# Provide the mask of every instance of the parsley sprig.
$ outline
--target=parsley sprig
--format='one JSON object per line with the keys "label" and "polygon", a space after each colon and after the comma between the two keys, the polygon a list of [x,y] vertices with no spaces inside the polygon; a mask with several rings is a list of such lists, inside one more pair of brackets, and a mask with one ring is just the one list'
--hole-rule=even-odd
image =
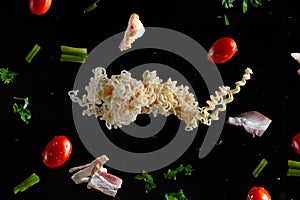
{"label": "parsley sprig", "polygon": [[145,183],[145,192],[147,193],[151,190],[155,188],[156,188],[156,183],[155,183],[153,178],[152,175],[150,175],[147,171],[143,170],[142,173],[135,176],[135,179],[139,180],[143,180]]}
{"label": "parsley sprig", "polygon": [[4,84],[8,84],[12,82],[13,82],[14,79],[17,74],[17,73],[14,72],[9,70],[9,68],[0,68],[0,78],[3,82]]}
{"label": "parsley sprig", "polygon": [[24,102],[23,106],[16,103],[13,104],[13,112],[15,113],[19,113],[21,117],[22,120],[27,124],[29,124],[29,119],[31,119],[31,113],[29,109],[27,108],[29,104],[29,100],[28,97],[24,98],[14,97],[14,99],[19,100],[23,100]]}
{"label": "parsley sprig", "polygon": [[185,175],[191,175],[192,171],[194,170],[190,164],[189,164],[185,166],[182,164],[180,164],[179,167],[175,168],[177,169],[171,170],[173,169],[168,169],[167,173],[164,173],[165,178],[168,179],[172,179],[172,177],[175,181],[177,179],[176,175],[178,174],[176,173],[179,173],[183,171],[185,171]]}
{"label": "parsley sprig", "polygon": [[[262,5],[262,0],[242,0],[241,4],[242,6],[242,11],[244,15],[248,10],[248,6],[249,4],[255,8],[256,8]],[[229,9],[234,7],[234,2],[236,2],[236,0],[222,0],[222,6],[226,8],[227,9]],[[228,18],[226,14],[224,14],[225,24],[226,25],[230,25]],[[272,0],[268,0],[266,1],[270,1]]]}
{"label": "parsley sprig", "polygon": [[165,196],[166,200],[188,200],[188,199],[183,192],[183,190],[181,189],[179,189],[178,192],[173,192],[169,194],[165,194]]}
{"label": "parsley sprig", "polygon": [[[248,5],[250,1],[250,5],[251,5],[256,8],[257,8],[257,7],[262,5],[262,0],[242,0],[242,7],[243,13],[246,13],[248,9]],[[234,7],[233,3],[234,5],[235,0],[222,0],[222,5],[227,9],[233,8]],[[271,0],[267,0],[269,1]]]}
{"label": "parsley sprig", "polygon": [[236,0],[222,0],[222,5],[227,9],[234,7],[233,6],[233,2]]}

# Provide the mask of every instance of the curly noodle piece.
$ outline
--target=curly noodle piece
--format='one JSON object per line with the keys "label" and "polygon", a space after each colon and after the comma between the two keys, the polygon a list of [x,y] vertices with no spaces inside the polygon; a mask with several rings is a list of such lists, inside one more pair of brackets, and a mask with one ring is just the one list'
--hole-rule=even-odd
{"label": "curly noodle piece", "polygon": [[212,120],[219,120],[218,115],[220,111],[226,110],[226,105],[234,100],[233,95],[240,91],[240,87],[246,85],[246,80],[250,79],[250,75],[253,71],[247,67],[241,81],[235,83],[236,87],[232,90],[230,87],[222,86],[215,93],[215,95],[210,95],[210,100],[207,101],[208,106],[198,107],[198,103],[195,99],[193,94],[189,92],[189,87],[181,85],[177,86],[177,82],[170,79],[164,82],[157,76],[156,71],[152,71],[146,70],[143,74],[143,80],[137,80],[131,77],[131,73],[125,70],[121,71],[120,75],[113,75],[109,79],[104,68],[99,67],[92,70],[94,77],[91,78],[89,85],[85,87],[87,94],[83,94],[82,98],[77,97],[79,90],[72,90],[67,93],[73,102],[77,103],[82,107],[86,107],[82,114],[90,116],[93,115],[101,120],[105,120],[108,129],[117,128],[127,125],[136,120],[138,114],[148,114],[152,113],[155,117],[159,114],[165,116],[174,115],[185,122],[187,131],[192,130],[198,126],[198,121],[203,124],[210,125]]}
{"label": "curly noodle piece", "polygon": [[[218,112],[226,110],[226,104],[227,104],[233,101],[233,94],[239,93],[240,91],[240,87],[245,85],[247,80],[251,79],[250,78],[250,74],[252,74],[252,70],[250,68],[246,68],[244,75],[243,74],[242,80],[235,83],[236,87],[234,89],[230,89],[230,87],[224,87],[226,86],[219,87],[219,90],[215,92],[216,96],[210,95],[210,100],[206,101],[209,106],[206,106],[200,109],[200,113],[203,114],[199,116],[199,119],[203,124],[210,125],[212,120],[218,120]],[[215,108],[220,105],[222,107]],[[208,111],[212,111],[212,113],[208,113]]]}

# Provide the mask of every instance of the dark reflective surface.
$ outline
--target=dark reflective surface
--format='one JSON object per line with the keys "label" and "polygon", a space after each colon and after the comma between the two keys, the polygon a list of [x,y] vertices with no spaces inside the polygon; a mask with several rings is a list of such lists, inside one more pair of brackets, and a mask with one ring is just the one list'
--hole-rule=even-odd
{"label": "dark reflective surface", "polygon": [[[206,158],[199,159],[197,154],[205,135],[198,134],[192,145],[185,154],[171,165],[158,171],[152,173],[158,187],[147,194],[144,191],[144,183],[133,179],[135,175],[108,168],[110,173],[117,175],[124,180],[122,187],[115,198],[122,200],[137,198],[153,200],[164,199],[164,194],[174,192],[181,188],[189,200],[202,199],[243,200],[251,186],[261,185],[268,189],[273,199],[300,199],[299,189],[300,177],[286,177],[288,159],[300,161],[300,155],[296,154],[291,146],[292,137],[299,132],[299,76],[296,72],[300,66],[289,54],[293,52],[300,52],[299,28],[300,22],[296,1],[278,2],[274,0],[263,2],[263,6],[256,8],[249,6],[247,14],[242,14],[241,7],[237,6],[229,11],[223,8],[220,1],[189,2],[181,1],[171,1],[167,4],[160,1],[100,1],[96,9],[85,15],[82,11],[94,1],[64,1],[54,1],[48,13],[40,17],[30,14],[27,1],[6,1],[1,3],[1,58],[0,67],[6,67],[18,73],[14,82],[8,85],[0,83],[1,139],[0,199],[51,199],[55,200],[76,198],[95,199],[112,199],[96,190],[88,190],[85,184],[77,185],[70,179],[69,168],[88,163],[94,159],[81,142],[73,122],[71,103],[67,93],[72,88],[80,63],[59,62],[60,53],[60,45],[79,47],[85,47],[90,51],[101,42],[115,34],[124,31],[131,13],[136,12],[145,26],[163,27],[179,31],[191,37],[198,42],[207,50],[214,41],[223,36],[230,36],[236,40],[239,50],[231,60],[218,66],[225,85],[234,87],[234,82],[240,80],[245,68],[250,67],[253,71],[252,77],[227,107],[227,117],[237,115],[245,111],[256,110],[272,119],[272,123],[262,137],[253,137],[242,128],[225,125],[218,143]],[[73,152],[68,162],[59,168],[49,169],[43,165],[41,155],[43,148],[54,136],[61,134],[68,136],[73,144]],[[12,112],[13,97],[29,97],[32,116],[28,125],[21,121],[20,116]],[[165,179],[163,175],[168,169],[175,169],[180,163],[192,165],[195,170],[191,176],[178,175],[176,181]],[[13,195],[13,188],[34,172],[39,175],[41,182],[20,194]],[[133,66],[153,61],[146,56],[138,58],[128,55],[126,65]],[[42,48],[30,64],[25,62],[25,56],[37,42]],[[263,157],[268,160],[268,164],[257,178],[252,177],[251,173]],[[209,95],[202,82],[197,93],[200,106],[204,106]],[[160,137],[152,138],[158,147],[168,142],[169,136],[160,141]],[[117,130],[111,140],[122,146],[124,141],[121,135],[118,141]],[[229,18],[231,25],[225,27],[223,16],[225,12]],[[117,61],[111,65],[111,73],[117,68]],[[166,59],[165,55],[155,60],[163,63]],[[190,81],[195,85],[199,79],[194,79],[190,75]],[[205,131],[207,127],[200,124],[198,129]],[[185,62],[178,58],[176,67]],[[189,71],[186,67],[182,72],[188,76]],[[140,151],[138,147],[132,147],[132,151]],[[176,119],[169,119],[175,124]]]}

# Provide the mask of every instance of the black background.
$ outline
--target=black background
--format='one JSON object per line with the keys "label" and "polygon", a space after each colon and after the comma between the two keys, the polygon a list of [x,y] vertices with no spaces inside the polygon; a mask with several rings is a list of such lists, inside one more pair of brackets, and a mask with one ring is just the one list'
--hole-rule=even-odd
{"label": "black background", "polygon": [[[233,58],[225,63],[217,65],[225,84],[234,88],[234,82],[240,80],[245,68],[250,67],[254,74],[240,93],[234,96],[235,100],[227,106],[226,116],[235,116],[245,111],[256,110],[272,119],[272,123],[262,137],[253,137],[242,128],[225,125],[220,138],[221,144],[215,146],[208,156],[202,159],[198,159],[198,150],[204,137],[200,131],[192,145],[184,155],[167,167],[152,173],[158,187],[147,194],[144,191],[144,183],[133,179],[135,175],[108,168],[109,172],[122,178],[124,182],[115,199],[164,199],[164,194],[174,192],[181,188],[189,200],[204,199],[244,200],[248,190],[255,185],[261,185],[268,189],[273,199],[300,199],[299,187],[300,181],[299,177],[286,177],[288,159],[300,161],[300,157],[291,147],[291,139],[299,130],[299,120],[297,116],[299,112],[298,95],[300,78],[296,71],[300,66],[289,54],[299,51],[299,19],[296,1],[263,1],[262,7],[254,8],[249,5],[248,12],[243,14],[240,2],[234,2],[234,8],[228,10],[221,6],[221,1],[156,1],[115,1],[101,0],[96,9],[85,15],[82,11],[94,1],[53,0],[50,10],[45,15],[37,16],[29,12],[28,1],[11,1],[1,2],[1,58],[0,67],[6,67],[18,73],[14,82],[8,85],[0,84],[1,140],[0,199],[68,199],[75,198],[98,199],[112,199],[94,189],[88,190],[85,184],[77,185],[70,178],[69,168],[88,163],[94,159],[81,142],[76,131],[72,116],[72,104],[67,94],[72,88],[80,63],[59,62],[61,45],[85,47],[90,51],[100,43],[111,36],[125,30],[130,14],[137,13],[145,27],[163,27],[179,31],[191,37],[198,42],[207,50],[215,40],[223,36],[229,36],[235,39],[239,50]],[[70,158],[63,166],[53,169],[48,168],[43,164],[41,154],[44,147],[54,136],[60,134],[68,136],[73,143],[73,151]],[[12,112],[12,106],[15,101],[13,97],[29,97],[32,116],[28,125],[21,121],[20,116]],[[178,175],[176,181],[164,179],[163,173],[169,168],[175,169],[180,163],[191,164],[195,170],[191,176]],[[40,176],[40,183],[21,193],[13,194],[13,188],[34,172]],[[257,178],[251,177],[251,172],[263,157],[270,162]],[[26,55],[37,42],[42,47],[30,64],[25,61]],[[200,107],[210,97],[204,87],[199,101]],[[231,25],[225,27],[223,16],[225,12],[229,18]],[[157,61],[166,57],[164,54],[158,54]],[[138,63],[152,62],[145,59]],[[200,124],[199,130],[207,128]],[[130,55],[126,62],[131,64]],[[160,144],[159,137],[154,142]],[[196,85],[198,81],[190,79]],[[136,146],[131,146],[133,152]],[[132,63],[137,62],[135,57]]]}

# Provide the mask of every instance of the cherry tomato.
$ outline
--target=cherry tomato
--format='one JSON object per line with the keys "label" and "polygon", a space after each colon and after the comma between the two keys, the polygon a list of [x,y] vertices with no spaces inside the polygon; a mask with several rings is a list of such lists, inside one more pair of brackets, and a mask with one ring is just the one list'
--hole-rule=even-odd
{"label": "cherry tomato", "polygon": [[223,63],[231,59],[238,50],[235,40],[229,37],[222,37],[213,43],[208,52],[208,59],[213,62],[216,63]]}
{"label": "cherry tomato", "polygon": [[248,192],[247,196],[247,200],[271,200],[271,198],[270,194],[264,187],[260,186],[255,186],[251,188]]}
{"label": "cherry tomato", "polygon": [[293,137],[292,141],[292,145],[293,149],[297,152],[296,153],[300,154],[300,132],[298,133]]}
{"label": "cherry tomato", "polygon": [[70,140],[66,136],[60,135],[59,136],[55,136],[45,147],[42,153],[42,155],[43,161],[46,166],[50,168],[55,168],[60,166],[64,164],[69,158],[71,154],[72,150],[72,145]]}
{"label": "cherry tomato", "polygon": [[49,10],[52,3],[52,0],[29,0],[29,5],[30,11],[34,14],[38,15],[42,15],[46,13]]}

